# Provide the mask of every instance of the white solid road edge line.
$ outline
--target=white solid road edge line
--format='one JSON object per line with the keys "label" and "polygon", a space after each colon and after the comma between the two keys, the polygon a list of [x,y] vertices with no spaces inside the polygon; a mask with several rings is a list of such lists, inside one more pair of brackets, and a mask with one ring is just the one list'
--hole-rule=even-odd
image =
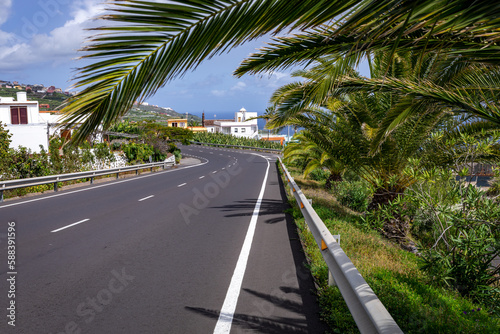
{"label": "white solid road edge line", "polygon": [[268,175],[270,165],[268,160],[266,160],[268,164],[258,199],[257,200],[252,216],[247,232],[234,272],[216,325],[213,334],[225,334],[230,333],[230,331],[238,299],[241,289],[242,283],[248,260],[255,231],[263,196],[265,191]]}
{"label": "white solid road edge line", "polygon": [[187,184],[188,183],[183,183],[181,184],[180,184],[176,187],[181,187]]}
{"label": "white solid road edge line", "polygon": [[139,201],[143,201],[148,199],[154,197],[154,195],[149,195],[151,196],[148,196],[144,198],[137,200]]}
{"label": "white solid road edge line", "polygon": [[82,223],[91,220],[89,219],[85,219],[83,220],[82,220],[78,222],[71,224],[55,230],[51,231],[51,233],[59,232],[60,231],[65,229]]}

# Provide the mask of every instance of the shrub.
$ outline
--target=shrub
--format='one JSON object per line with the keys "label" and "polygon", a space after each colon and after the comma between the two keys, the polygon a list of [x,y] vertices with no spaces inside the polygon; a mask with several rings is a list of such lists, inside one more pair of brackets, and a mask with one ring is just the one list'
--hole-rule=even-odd
{"label": "shrub", "polygon": [[181,157],[182,159],[181,151],[177,149],[172,152],[173,153],[175,157],[175,161],[177,164],[180,163]]}
{"label": "shrub", "polygon": [[48,156],[45,150],[41,146],[41,153],[37,154],[33,154],[29,149],[20,146],[17,150],[13,149],[9,150],[9,173],[10,178],[28,178],[49,175],[51,171],[48,161]]}
{"label": "shrub", "polygon": [[328,178],[330,174],[330,172],[325,170],[321,168],[318,168],[309,173],[309,178],[316,181],[326,181]]}
{"label": "shrub", "polygon": [[338,182],[333,190],[333,192],[337,199],[341,204],[350,208],[355,211],[362,212],[366,210],[370,201],[372,191],[368,184],[363,181],[341,181],[343,182]]}
{"label": "shrub", "polygon": [[412,238],[411,232],[412,224],[412,217],[414,217],[416,210],[416,206],[408,196],[404,196],[398,195],[395,199],[384,205],[379,205],[377,210],[368,211],[361,219],[364,226],[378,231],[387,238],[392,240],[400,245],[404,249],[417,254],[417,248]]}
{"label": "shrub", "polygon": [[98,144],[94,144],[94,155],[97,160],[101,161],[105,165],[116,161],[115,155],[111,151],[108,143],[96,143]]}
{"label": "shrub", "polygon": [[496,196],[500,195],[500,169],[498,168],[494,168],[495,176],[491,181],[490,179],[490,186],[487,191],[487,195],[492,196]]}
{"label": "shrub", "polygon": [[500,255],[500,207],[494,199],[487,197],[483,191],[471,184],[463,183],[463,177],[456,180],[454,175],[446,170],[435,169],[426,171],[420,175],[418,183],[408,189],[408,196],[412,198],[419,209],[413,217],[414,224],[413,233],[418,240],[421,253],[421,268],[426,271],[436,284],[454,289],[464,296],[468,297],[487,306],[492,313],[500,314],[500,297],[499,274],[500,268],[495,268],[490,264],[494,258]]}
{"label": "shrub", "polygon": [[154,150],[152,146],[145,144],[131,142],[122,146],[123,151],[130,164],[140,163],[144,163],[149,162],[149,157],[154,155]]}
{"label": "shrub", "polygon": [[205,143],[220,144],[229,145],[248,146],[264,148],[277,149],[281,149],[282,147],[280,143],[277,143],[263,140],[253,139],[242,137],[237,137],[230,134],[201,132],[199,132],[194,134],[193,140],[199,142]]}
{"label": "shrub", "polygon": [[121,150],[122,144],[123,143],[117,142],[113,142],[111,146],[112,150],[116,151]]}
{"label": "shrub", "polygon": [[64,139],[60,138],[52,138],[49,143],[49,152],[52,171],[51,175],[52,174],[58,174],[76,172],[81,171],[82,167],[82,160],[78,148],[67,144]]}
{"label": "shrub", "polygon": [[472,185],[465,186],[457,183],[457,187],[461,193],[462,201],[458,206],[443,205],[434,209],[434,214],[428,218],[434,222],[434,227],[437,231],[434,244],[430,247],[422,248],[422,269],[428,272],[438,284],[454,288],[462,295],[469,297],[490,307],[490,311],[500,316],[500,268],[493,267],[491,263],[494,258],[500,256],[500,206],[492,199],[486,197],[482,191]]}

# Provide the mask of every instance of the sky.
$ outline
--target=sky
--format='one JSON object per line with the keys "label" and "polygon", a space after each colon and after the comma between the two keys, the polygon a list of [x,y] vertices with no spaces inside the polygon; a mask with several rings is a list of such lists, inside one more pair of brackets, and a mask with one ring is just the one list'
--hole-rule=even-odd
{"label": "sky", "polygon": [[[11,81],[27,84],[42,84],[47,87],[52,85],[67,91],[71,87],[77,68],[85,65],[84,61],[76,59],[83,54],[77,51],[83,46],[84,40],[92,34],[85,30],[103,24],[95,19],[104,9],[103,0],[0,0],[0,80]],[[147,99],[148,103],[171,108],[178,112],[199,115],[204,111],[208,120],[217,114],[222,115],[237,111],[243,107],[247,110],[263,113],[268,105],[269,99],[274,90],[283,85],[296,80],[290,76],[290,72],[276,72],[259,76],[247,75],[241,78],[235,78],[232,73],[244,58],[263,46],[270,38],[263,38],[245,44],[225,54],[206,61],[194,71],[189,72],[182,77],[168,83],[153,96]]]}

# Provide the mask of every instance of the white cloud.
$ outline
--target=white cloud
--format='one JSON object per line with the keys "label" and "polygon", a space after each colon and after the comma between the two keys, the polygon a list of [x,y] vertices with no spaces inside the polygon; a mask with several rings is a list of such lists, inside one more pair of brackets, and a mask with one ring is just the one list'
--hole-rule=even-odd
{"label": "white cloud", "polygon": [[290,78],[290,74],[289,73],[279,72],[273,72],[272,75],[275,79],[279,81],[280,80],[286,78]]}
{"label": "white cloud", "polygon": [[247,85],[243,82],[239,81],[236,85],[231,88],[232,91],[240,91],[244,90]]}
{"label": "white cloud", "polygon": [[33,65],[50,63],[55,64],[66,62],[77,56],[77,50],[81,48],[84,40],[90,33],[84,30],[96,26],[98,22],[91,20],[104,10],[101,0],[88,0],[73,2],[70,14],[70,20],[66,21],[63,26],[54,29],[46,33],[42,32],[44,28],[55,15],[63,15],[60,4],[67,0],[54,0],[50,2],[40,2],[40,10],[35,12],[29,19],[23,18],[24,22],[21,31],[22,37],[6,32],[0,31],[0,70],[14,70]]}
{"label": "white cloud", "polygon": [[240,81],[230,88],[226,90],[211,90],[211,94],[214,96],[219,97],[230,96],[234,96],[239,92],[243,91],[247,87],[246,83]]}
{"label": "white cloud", "polygon": [[217,97],[222,97],[226,95],[227,93],[227,91],[225,90],[211,90],[211,94]]}
{"label": "white cloud", "polygon": [[299,78],[293,78],[289,73],[276,71],[271,73],[267,77],[257,76],[255,77],[256,85],[259,87],[263,87],[267,89],[271,89],[274,90],[286,84],[298,79]]}
{"label": "white cloud", "polygon": [[1,25],[6,22],[8,18],[10,13],[10,9],[12,5],[12,0],[0,0],[0,9],[1,7],[0,16],[0,25]]}
{"label": "white cloud", "polygon": [[14,34],[6,32],[0,30],[0,45],[12,44],[15,43],[16,39],[16,37]]}

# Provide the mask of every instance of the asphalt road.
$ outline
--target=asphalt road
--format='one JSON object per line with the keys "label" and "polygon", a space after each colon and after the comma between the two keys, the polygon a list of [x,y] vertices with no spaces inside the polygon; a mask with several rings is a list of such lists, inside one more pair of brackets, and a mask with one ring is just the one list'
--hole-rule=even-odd
{"label": "asphalt road", "polygon": [[[0,205],[0,307],[3,311],[0,333],[225,333],[230,328],[230,333],[321,333],[325,329],[319,319],[312,280],[304,266],[305,260],[292,222],[283,212],[285,207],[283,186],[278,177],[274,157],[269,154],[189,146],[182,151],[199,159],[199,163],[145,175],[7,202]],[[8,236],[15,244],[15,267],[8,268]]]}

